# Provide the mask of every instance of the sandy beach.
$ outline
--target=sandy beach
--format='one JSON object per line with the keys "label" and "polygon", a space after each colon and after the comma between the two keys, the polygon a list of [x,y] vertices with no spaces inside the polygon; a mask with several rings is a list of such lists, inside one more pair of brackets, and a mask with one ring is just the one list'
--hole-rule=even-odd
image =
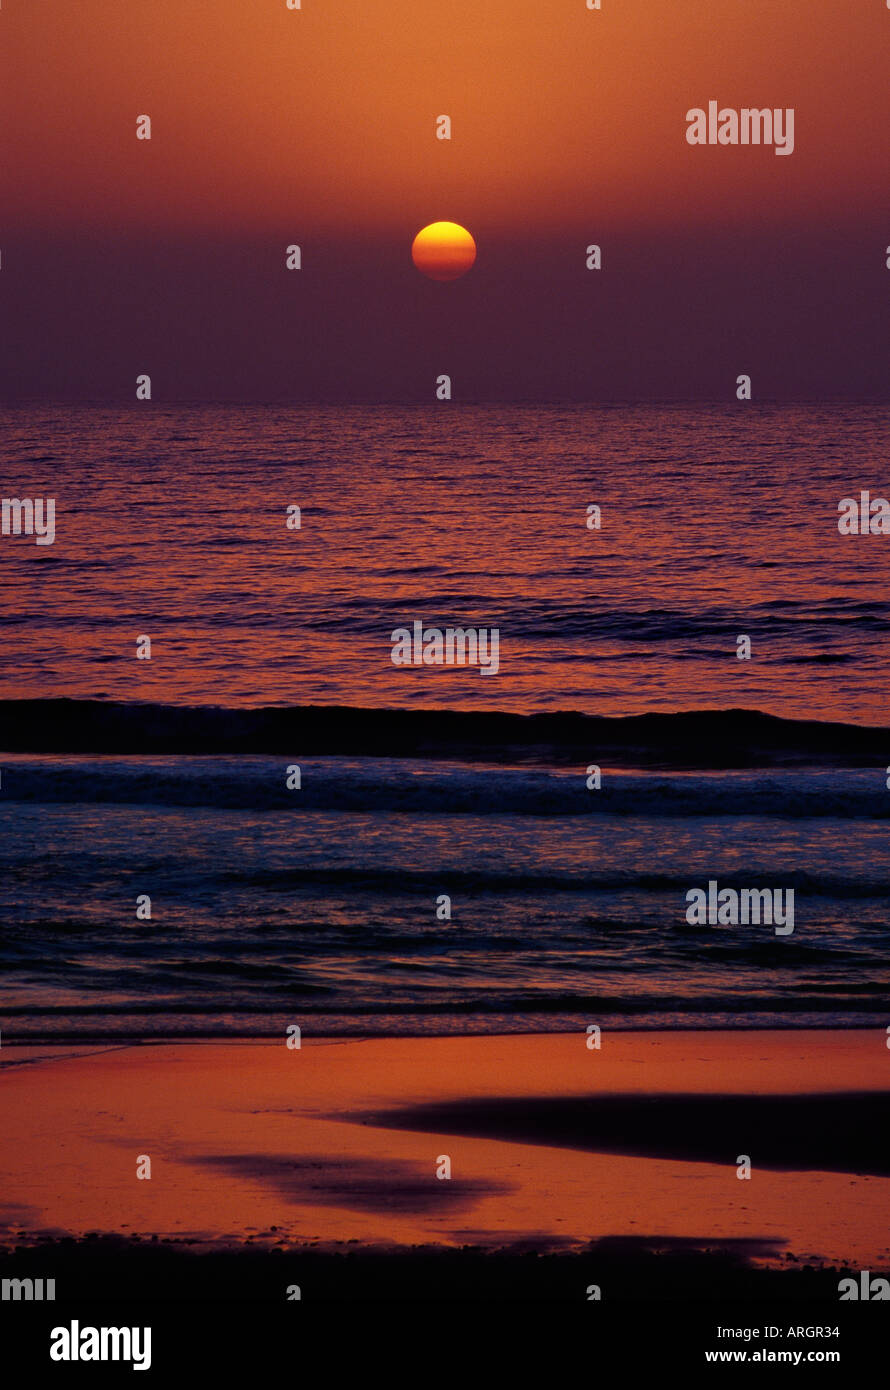
{"label": "sandy beach", "polygon": [[[760,1267],[799,1263],[877,1270],[890,1265],[890,1241],[876,1214],[890,1205],[890,1174],[879,1134],[886,1123],[888,1055],[882,1032],[606,1033],[600,1051],[587,1049],[585,1035],[304,1041],[299,1051],[280,1043],[169,1044],[87,1049],[2,1046],[4,1137],[0,1148],[3,1242],[7,1247],[86,1233],[186,1242],[200,1250],[255,1244],[316,1249],[427,1247],[573,1252],[602,1241],[707,1251],[735,1250]],[[737,1158],[750,1156],[752,1179],[737,1178]],[[145,1155],[151,1159],[151,1180],[136,1177]],[[436,1177],[449,1157],[451,1178]]]}

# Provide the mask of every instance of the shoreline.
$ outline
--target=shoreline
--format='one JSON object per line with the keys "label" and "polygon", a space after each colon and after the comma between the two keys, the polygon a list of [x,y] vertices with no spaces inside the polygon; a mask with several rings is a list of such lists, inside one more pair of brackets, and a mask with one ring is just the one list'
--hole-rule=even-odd
{"label": "shoreline", "polygon": [[[42,1034],[9,1036],[9,1027],[4,1024],[0,1070],[47,1060],[67,1060],[69,1056],[91,1055],[130,1049],[174,1047],[265,1047],[279,1045],[282,1039],[282,1030],[266,1033],[231,1033],[97,1034],[66,1031],[63,1042],[60,1035]],[[875,1035],[886,1045],[886,1026],[883,1019],[878,1023],[826,1023],[823,1027],[810,1022],[791,1024],[774,1022],[732,1025],[674,1024],[641,1028],[638,1022],[616,1024],[610,1021],[602,1031],[610,1036],[723,1035],[758,1036],[772,1034],[792,1037],[803,1034]],[[303,1025],[303,1045],[314,1047],[379,1042],[432,1042],[459,1039],[486,1040],[536,1038],[556,1039],[577,1038],[584,1032],[581,1027],[553,1029],[530,1028],[510,1031],[447,1032],[371,1031],[310,1033]],[[51,1051],[51,1058],[27,1057],[23,1054]]]}
{"label": "shoreline", "polygon": [[[8,1053],[31,1049],[53,1048],[59,1059],[64,1058],[66,1048],[87,1048],[92,1050],[113,1051],[131,1047],[196,1046],[267,1046],[281,1042],[281,1030],[265,1033],[199,1032],[152,1034],[81,1034],[67,1030],[62,1041],[60,1035],[46,1034],[11,1035],[5,1026],[2,1044],[3,1054],[0,1064],[13,1065]],[[636,1022],[626,1025],[610,1023],[602,1032],[612,1035],[662,1036],[668,1034],[736,1034],[873,1033],[886,1040],[886,1026],[883,1020],[879,1023],[827,1023],[823,1026],[810,1023],[793,1024],[740,1022],[730,1027],[724,1024],[711,1026],[697,1023],[642,1027]],[[304,1028],[303,1043],[314,1047],[341,1043],[397,1041],[442,1041],[450,1039],[573,1038],[579,1037],[579,1029],[562,1027],[555,1029],[536,1028],[477,1032],[377,1032],[366,1029],[350,1032],[312,1034]]]}

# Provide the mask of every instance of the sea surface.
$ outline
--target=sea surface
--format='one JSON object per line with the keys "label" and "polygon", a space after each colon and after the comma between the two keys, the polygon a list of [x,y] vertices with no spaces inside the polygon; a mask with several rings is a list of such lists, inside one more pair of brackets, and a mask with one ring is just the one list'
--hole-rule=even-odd
{"label": "sea surface", "polygon": [[[890,536],[840,537],[837,506],[843,496],[890,494],[890,415],[883,406],[785,407],[735,402],[725,406],[439,406],[435,408],[177,407],[135,402],[126,408],[22,406],[0,409],[4,496],[56,497],[56,541],[49,547],[21,538],[0,538],[3,697],[72,696],[225,706],[318,704],[627,714],[734,706],[794,717],[884,724],[890,651]],[[482,626],[500,631],[500,669],[495,677],[467,667],[393,667],[391,633],[417,619],[429,626]],[[151,662],[135,660],[140,635],[152,638]],[[736,659],[738,635],[751,637],[752,660]],[[301,530],[286,529],[287,506],[301,507]],[[601,507],[601,530],[586,527],[590,505]]]}
{"label": "sea surface", "polygon": [[[284,1035],[288,1023],[314,1034],[490,1032],[631,1026],[884,1026],[889,1008],[890,841],[885,776],[871,770],[797,769],[695,773],[605,770],[601,790],[588,791],[583,771],[364,758],[304,760],[299,791],[286,789],[287,758],[26,757],[4,758],[0,832],[0,957],[4,970],[4,1036]],[[795,889],[795,931],[780,938],[770,926],[688,926],[686,892],[715,878],[721,886]],[[151,921],[136,919],[137,898],[151,897]],[[450,920],[440,917],[442,894],[450,898]]]}
{"label": "sea surface", "polygon": [[[874,407],[169,408],[19,407],[2,410],[3,496],[55,496],[56,543],[0,537],[0,1023],[7,1038],[282,1036],[293,1022],[311,1034],[494,1032],[608,1027],[885,1026],[890,1008],[890,838],[887,833],[890,735],[875,733],[854,753],[857,726],[887,727],[890,537],[839,537],[837,501],[865,489],[887,495],[890,417]],[[417,619],[429,625],[500,627],[500,672],[488,678],[471,668],[394,668],[390,632]],[[795,889],[795,932],[780,938],[767,926],[689,926],[685,893],[712,878],[722,886]],[[515,727],[482,718],[490,710],[512,717],[561,715],[663,715],[644,752],[597,747],[602,725],[578,726],[559,750],[534,731],[517,754]],[[395,721],[382,745],[361,710],[439,711],[448,738],[422,755]],[[232,739],[246,710],[294,711],[292,733]],[[773,714],[768,753],[750,751],[763,731],[750,714],[727,713],[708,725],[707,755],[697,755],[695,728],[715,709]],[[330,710],[331,724],[303,742],[300,710]],[[792,720],[831,721],[840,732],[803,731]],[[152,661],[136,660],[137,636],[152,636]],[[189,705],[186,742],[167,733]],[[736,659],[737,635],[751,636],[752,660]],[[602,507],[602,530],[587,530],[587,506]],[[301,530],[285,528],[289,504],[301,507]],[[136,919],[137,897],[151,896],[151,920]],[[287,768],[299,763],[301,788],[287,789]],[[602,766],[601,788],[586,785],[591,763]],[[56,699],[100,702],[65,712]]]}

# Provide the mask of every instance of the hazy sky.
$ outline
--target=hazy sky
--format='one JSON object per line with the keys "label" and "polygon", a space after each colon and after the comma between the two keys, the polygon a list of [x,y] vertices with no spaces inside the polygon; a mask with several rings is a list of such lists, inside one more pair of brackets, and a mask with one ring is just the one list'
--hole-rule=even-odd
{"label": "hazy sky", "polygon": [[[306,0],[296,13],[282,0],[77,0],[7,0],[0,14],[3,217],[0,223],[0,394],[133,399],[137,373],[151,373],[155,398],[432,399],[437,373],[452,375],[455,399],[734,397],[736,375],[747,371],[759,396],[885,395],[890,374],[890,80],[890,11],[877,0],[606,0],[592,13],[578,0]],[[722,106],[795,108],[795,153],[778,158],[770,147],[691,147],[686,141],[686,112],[713,99]],[[479,259],[465,278],[450,284],[428,282],[411,266],[410,244],[420,226],[440,218],[461,222],[476,238]],[[303,270],[285,270],[285,247],[302,246]],[[602,245],[603,270],[586,270],[585,247]],[[151,115],[152,141],[136,140],[136,117]],[[434,138],[441,113],[454,123],[451,142]]]}

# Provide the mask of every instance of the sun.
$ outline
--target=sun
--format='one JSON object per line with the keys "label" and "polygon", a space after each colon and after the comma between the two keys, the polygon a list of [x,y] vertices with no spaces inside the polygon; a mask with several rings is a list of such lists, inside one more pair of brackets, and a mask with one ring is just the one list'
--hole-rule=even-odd
{"label": "sun", "polygon": [[449,281],[461,276],[472,267],[476,258],[476,247],[473,237],[464,227],[449,221],[438,221],[424,227],[415,237],[412,247],[412,259],[418,270],[436,281]]}

